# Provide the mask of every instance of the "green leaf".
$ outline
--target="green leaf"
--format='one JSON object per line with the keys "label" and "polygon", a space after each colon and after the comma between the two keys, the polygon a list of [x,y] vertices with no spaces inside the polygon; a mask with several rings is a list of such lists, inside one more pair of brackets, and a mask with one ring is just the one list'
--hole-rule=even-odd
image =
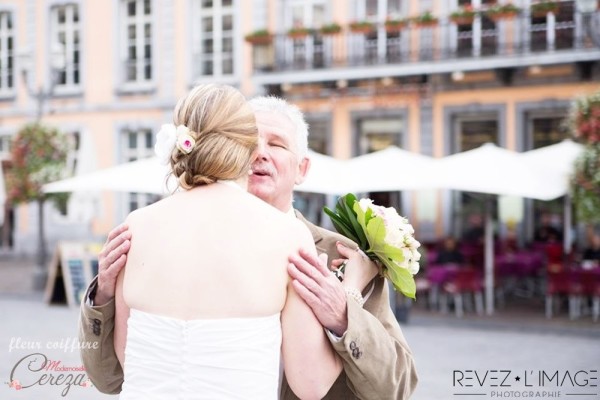
{"label": "green leaf", "polygon": [[385,272],[386,277],[391,281],[395,289],[401,292],[405,296],[410,298],[415,299],[416,295],[416,286],[413,275],[406,269],[397,266],[394,268],[387,268]]}
{"label": "green leaf", "polygon": [[347,200],[344,204],[346,214],[354,232],[356,233],[357,241],[355,241],[361,249],[367,249],[368,243],[367,238],[361,225],[357,220],[357,214],[353,208],[358,203],[354,195],[349,194],[345,196],[353,199],[354,202],[351,206]]}
{"label": "green leaf", "polygon": [[370,250],[373,251],[373,246],[380,246],[384,243],[386,234],[386,230],[383,218],[376,216],[371,219],[368,223],[366,233],[369,243],[371,246]]}
{"label": "green leaf", "polygon": [[335,213],[331,210],[325,207],[324,211],[330,218],[337,232],[357,243],[358,243],[357,235],[353,230],[351,224],[347,221],[345,217]]}

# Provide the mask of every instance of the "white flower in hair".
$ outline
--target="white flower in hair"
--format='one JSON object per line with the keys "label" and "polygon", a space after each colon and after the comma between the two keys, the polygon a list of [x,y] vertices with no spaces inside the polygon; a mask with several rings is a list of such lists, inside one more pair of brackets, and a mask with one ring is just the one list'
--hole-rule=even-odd
{"label": "white flower in hair", "polygon": [[155,153],[157,156],[161,164],[166,165],[170,163],[172,153],[177,141],[177,132],[176,127],[172,124],[164,124],[159,131],[156,136],[156,142],[154,148]]}
{"label": "white flower in hair", "polygon": [[172,124],[164,124],[158,133],[156,143],[154,149],[157,156],[162,164],[167,165],[170,163],[172,153],[175,147],[185,154],[189,154],[192,150],[195,144],[195,139],[190,134],[190,130],[184,125],[180,125],[176,127]]}

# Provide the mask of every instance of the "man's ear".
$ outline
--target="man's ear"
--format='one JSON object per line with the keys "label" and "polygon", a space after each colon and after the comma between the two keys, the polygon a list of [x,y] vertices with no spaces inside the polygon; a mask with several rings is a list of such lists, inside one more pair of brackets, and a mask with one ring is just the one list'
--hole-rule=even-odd
{"label": "man's ear", "polygon": [[304,157],[299,164],[295,182],[296,186],[304,182],[306,178],[308,172],[310,168],[311,163],[309,158],[308,157]]}

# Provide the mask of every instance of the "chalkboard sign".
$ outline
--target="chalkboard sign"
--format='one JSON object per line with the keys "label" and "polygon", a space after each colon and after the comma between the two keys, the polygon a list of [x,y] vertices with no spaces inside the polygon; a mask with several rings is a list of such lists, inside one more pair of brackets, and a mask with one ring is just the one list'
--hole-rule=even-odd
{"label": "chalkboard sign", "polygon": [[79,306],[89,284],[98,271],[98,262],[97,258],[102,245],[98,243],[70,242],[60,242],[57,247],[50,265],[49,270],[45,296],[47,303],[66,303],[70,306]]}

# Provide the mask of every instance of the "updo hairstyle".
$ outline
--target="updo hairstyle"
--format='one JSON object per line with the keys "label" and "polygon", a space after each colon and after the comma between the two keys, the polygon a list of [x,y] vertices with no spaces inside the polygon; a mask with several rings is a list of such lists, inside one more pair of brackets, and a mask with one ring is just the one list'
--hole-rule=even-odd
{"label": "updo hairstyle", "polygon": [[231,86],[215,84],[202,84],[195,87],[184,97],[180,99],[174,110],[174,126],[185,125],[196,142],[191,152],[187,155],[175,147],[171,157],[172,172],[178,179],[179,185],[184,189],[190,189],[198,186],[212,183],[218,180],[236,180],[247,174],[251,167],[252,157],[258,142],[258,133],[253,111],[242,94]]}

